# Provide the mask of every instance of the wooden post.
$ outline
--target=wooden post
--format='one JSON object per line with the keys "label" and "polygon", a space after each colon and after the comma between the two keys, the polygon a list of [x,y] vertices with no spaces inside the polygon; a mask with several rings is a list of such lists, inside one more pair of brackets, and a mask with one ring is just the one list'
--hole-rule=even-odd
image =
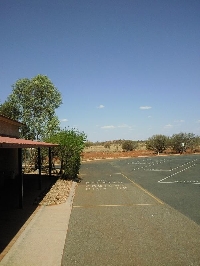
{"label": "wooden post", "polygon": [[51,154],[52,156],[51,151],[51,147],[49,147],[49,178],[51,178],[52,166],[52,157]]}
{"label": "wooden post", "polygon": [[18,183],[19,199],[19,208],[22,209],[23,209],[23,180],[22,165],[22,148],[18,148]]}
{"label": "wooden post", "polygon": [[42,188],[42,182],[41,167],[41,150],[42,149],[38,148],[38,168],[39,172],[38,181],[38,189],[41,190]]}

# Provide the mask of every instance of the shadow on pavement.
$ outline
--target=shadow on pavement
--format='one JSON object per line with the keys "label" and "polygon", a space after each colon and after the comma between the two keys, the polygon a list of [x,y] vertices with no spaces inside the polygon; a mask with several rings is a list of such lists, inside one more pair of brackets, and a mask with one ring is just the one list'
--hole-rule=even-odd
{"label": "shadow on pavement", "polygon": [[51,188],[58,178],[55,176],[50,177],[42,174],[42,188],[40,191],[38,188],[38,175],[33,175],[27,174],[29,175],[24,175],[24,192],[23,209],[19,209],[19,203],[18,188],[15,180],[7,180],[3,187],[0,188],[0,260],[4,252],[5,254],[5,249],[9,249],[12,245],[15,240],[14,239],[21,229],[37,208],[39,205],[39,203],[46,194]]}

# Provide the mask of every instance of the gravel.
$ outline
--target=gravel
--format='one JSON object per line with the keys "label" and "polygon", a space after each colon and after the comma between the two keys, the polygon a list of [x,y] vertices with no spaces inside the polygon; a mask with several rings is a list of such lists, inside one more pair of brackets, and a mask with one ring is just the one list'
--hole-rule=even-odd
{"label": "gravel", "polygon": [[57,205],[63,203],[65,203],[69,195],[72,184],[72,181],[70,180],[66,180],[59,178],[56,182],[51,188],[49,192],[45,195],[39,203],[39,205],[43,205],[47,206],[52,205]]}

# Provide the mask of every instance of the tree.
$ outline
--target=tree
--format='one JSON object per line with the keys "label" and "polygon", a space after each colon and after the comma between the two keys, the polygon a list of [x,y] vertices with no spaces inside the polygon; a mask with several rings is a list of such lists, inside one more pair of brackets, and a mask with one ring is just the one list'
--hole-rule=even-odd
{"label": "tree", "polygon": [[85,146],[86,138],[87,138],[84,132],[79,132],[78,130],[72,129],[64,129],[51,136],[47,141],[50,142],[59,144],[59,146],[54,148],[54,154],[58,156],[61,162],[61,166],[60,173],[61,171],[63,177],[66,178],[72,178],[76,177],[79,172],[80,167],[81,163],[81,153],[82,153]]}
{"label": "tree", "polygon": [[122,149],[126,151],[131,151],[137,148],[137,142],[130,140],[124,140],[122,143]]}
{"label": "tree", "polygon": [[160,135],[154,135],[148,139],[146,143],[146,147],[148,150],[152,150],[158,153],[158,154],[161,153],[167,149],[169,142],[169,138],[167,136],[159,134]]}
{"label": "tree", "polygon": [[55,113],[55,109],[56,109],[60,106],[62,102],[60,93],[47,76],[42,75],[38,75],[30,79],[26,78],[17,80],[13,86],[12,94],[8,96],[7,100],[0,106],[0,113],[8,117],[19,121],[24,124],[21,130],[21,137],[28,139],[42,139],[47,136],[58,130],[59,126],[59,121]]}
{"label": "tree", "polygon": [[12,106],[12,103],[8,101],[6,101],[2,104],[0,104],[0,114],[4,115],[9,118],[13,118],[13,119],[17,120],[19,116],[19,111],[14,107],[16,106]]}
{"label": "tree", "polygon": [[182,153],[188,149],[190,149],[192,152],[198,145],[199,141],[197,136],[194,135],[196,134],[190,133],[184,133],[183,132],[176,134],[172,135],[171,140],[170,139],[171,144],[170,144],[173,150],[178,153]]}

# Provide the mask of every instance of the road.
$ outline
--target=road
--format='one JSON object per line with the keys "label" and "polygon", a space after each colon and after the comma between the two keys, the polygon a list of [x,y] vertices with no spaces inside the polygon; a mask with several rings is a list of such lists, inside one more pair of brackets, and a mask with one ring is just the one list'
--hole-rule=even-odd
{"label": "road", "polygon": [[77,265],[145,265],[200,265],[200,248],[199,201],[200,179],[198,174],[200,169],[200,156],[192,156],[136,158],[90,162],[83,164],[81,170],[82,182],[77,186],[62,261],[62,266]]}

